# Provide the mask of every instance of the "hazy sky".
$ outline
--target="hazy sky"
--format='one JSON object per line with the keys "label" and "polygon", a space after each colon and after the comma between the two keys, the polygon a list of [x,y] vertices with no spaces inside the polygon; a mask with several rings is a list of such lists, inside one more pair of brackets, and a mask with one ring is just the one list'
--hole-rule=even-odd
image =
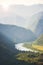
{"label": "hazy sky", "polygon": [[38,4],[43,4],[43,0],[0,0],[0,4],[5,5],[16,4],[22,4],[27,5]]}

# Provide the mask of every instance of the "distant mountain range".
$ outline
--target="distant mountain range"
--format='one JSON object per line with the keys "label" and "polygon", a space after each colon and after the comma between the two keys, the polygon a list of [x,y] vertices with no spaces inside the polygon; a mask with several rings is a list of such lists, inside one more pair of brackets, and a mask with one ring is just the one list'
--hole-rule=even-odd
{"label": "distant mountain range", "polygon": [[16,60],[16,56],[15,58],[16,55],[19,51],[16,50],[14,44],[16,43],[12,41],[1,32],[0,35],[0,65],[15,65],[13,64],[18,65],[15,63],[19,62]]}
{"label": "distant mountain range", "polygon": [[8,24],[15,25],[23,27],[25,27],[26,21],[26,19],[18,15],[14,14],[11,14],[8,16],[0,18],[0,22],[4,24]]}
{"label": "distant mountain range", "polygon": [[0,24],[0,32],[2,33],[14,42],[18,43],[25,42],[29,42],[35,40],[36,38],[35,34],[30,30],[28,30],[24,28],[13,25],[6,25]]}
{"label": "distant mountain range", "polygon": [[[39,12],[37,13],[33,15],[31,16],[33,17],[30,17],[29,21],[32,22],[34,23],[30,25],[31,29],[36,35],[37,37],[41,35],[43,32],[43,12]],[[29,27],[29,26],[28,25],[28,27]]]}
{"label": "distant mountain range", "polygon": [[15,12],[15,14],[19,15],[25,18],[28,18],[34,14],[38,12],[39,12],[43,11],[43,4],[38,4],[36,5],[29,6],[21,5],[11,5],[9,9],[10,12],[13,13]]}
{"label": "distant mountain range", "polygon": [[[40,4],[40,5],[33,5],[33,6],[24,6],[24,5],[12,5],[9,7],[9,11],[8,12],[10,12],[9,14],[7,12],[6,15],[8,14],[8,16],[0,18],[0,21],[2,24],[0,24],[0,32],[2,32],[4,35],[8,36],[9,38],[15,42],[16,41],[18,43],[20,42],[21,43],[21,42],[29,42],[29,41],[32,41],[36,39],[36,37],[40,36],[43,33],[43,5]],[[27,26],[27,27],[30,26],[29,28],[31,28],[32,30],[34,30],[34,33],[30,29],[27,30],[27,29],[25,29],[26,27],[25,26]],[[33,22],[33,24],[31,23],[31,25],[29,25],[29,22]],[[7,24],[11,24],[11,25],[7,25]],[[26,14],[28,14],[27,16]],[[15,24],[14,26],[13,24]],[[19,26],[21,26],[20,28]],[[25,28],[23,28],[24,26]],[[1,6],[0,6],[1,9]],[[26,15],[26,17],[25,16]],[[32,16],[30,17],[30,16]],[[4,25],[4,24],[6,24]],[[26,17],[27,17],[27,18]],[[30,18],[30,19],[29,18]],[[27,19],[27,20],[26,19]],[[3,24],[4,23],[4,24]]]}
{"label": "distant mountain range", "polygon": [[35,34],[38,36],[42,34],[43,34],[43,12],[36,14],[39,15],[40,19],[39,17],[38,23],[35,30]]}
{"label": "distant mountain range", "polygon": [[[11,5],[8,10],[8,12],[4,12],[2,8],[1,10],[2,7],[0,5],[0,23],[12,24],[14,24],[14,23],[17,25],[22,26],[26,28],[30,25],[29,22],[31,15],[33,18],[33,15],[39,12],[42,12],[43,10],[43,4],[38,4],[36,5],[29,6],[19,5]],[[16,21],[17,22],[15,22],[15,21]],[[12,22],[13,23],[11,23],[11,22]],[[27,25],[27,26],[26,27],[26,25]]]}

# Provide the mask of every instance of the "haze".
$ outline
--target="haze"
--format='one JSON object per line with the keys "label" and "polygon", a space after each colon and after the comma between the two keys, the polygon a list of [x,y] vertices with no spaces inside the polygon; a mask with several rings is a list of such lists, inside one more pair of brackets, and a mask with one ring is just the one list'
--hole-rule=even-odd
{"label": "haze", "polygon": [[[29,21],[29,17],[31,17],[32,16],[34,11],[35,11],[35,8],[34,11],[33,10],[31,10],[31,8],[28,7],[36,4],[43,4],[43,0],[0,0],[0,18],[2,18],[2,20],[0,21],[1,24],[11,24],[11,25],[17,25],[17,26],[20,26],[25,28],[28,29],[29,26],[29,29],[31,29],[31,25],[35,23],[35,25],[34,26],[37,25],[38,22],[32,21],[31,22]],[[13,16],[15,17],[15,20],[13,21],[13,20],[10,21],[10,20],[9,21],[8,20],[2,17],[10,17],[11,15],[12,19],[13,19]],[[17,20],[16,20],[17,18],[16,18],[17,16],[22,17],[20,19],[23,19],[23,21],[21,22],[21,21],[19,21],[17,22]],[[37,9],[36,10],[38,9],[37,13],[38,12],[42,10],[43,11],[43,8],[41,7],[41,8],[39,8],[39,9],[36,7]],[[12,7],[14,7],[13,9]],[[22,7],[24,8],[22,9]],[[25,9],[27,9],[26,11]],[[19,8],[17,9],[17,8]],[[23,10],[24,9],[24,11]],[[17,15],[15,16],[15,15]],[[16,5],[17,5],[17,6]],[[20,6],[19,5],[20,5]],[[21,9],[20,9],[21,8]],[[29,8],[29,9],[28,9]],[[36,13],[36,12],[35,12]],[[24,18],[24,19],[23,19]]]}

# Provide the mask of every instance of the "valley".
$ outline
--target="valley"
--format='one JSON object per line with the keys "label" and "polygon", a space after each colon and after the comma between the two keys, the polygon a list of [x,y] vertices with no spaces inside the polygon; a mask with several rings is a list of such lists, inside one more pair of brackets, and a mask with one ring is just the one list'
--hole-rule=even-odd
{"label": "valley", "polygon": [[6,13],[4,9],[3,11],[3,9],[0,5],[0,65],[43,65],[43,4],[36,4],[38,5],[35,4],[30,6],[22,5],[13,5],[9,6],[8,12],[7,10]]}
{"label": "valley", "polygon": [[[24,61],[32,64],[32,65],[36,64],[34,65],[40,65],[38,64],[43,65],[43,44],[42,46],[43,42],[43,34],[35,41],[29,43],[28,41],[26,44],[26,42],[21,46],[24,47],[26,49],[28,49],[28,51],[26,50],[22,50],[20,49],[21,47],[16,50],[19,50],[24,51],[16,55],[18,60]],[[36,42],[37,41],[37,44]],[[39,43],[39,41],[40,41],[40,42]],[[29,49],[30,49],[30,50],[29,51]]]}

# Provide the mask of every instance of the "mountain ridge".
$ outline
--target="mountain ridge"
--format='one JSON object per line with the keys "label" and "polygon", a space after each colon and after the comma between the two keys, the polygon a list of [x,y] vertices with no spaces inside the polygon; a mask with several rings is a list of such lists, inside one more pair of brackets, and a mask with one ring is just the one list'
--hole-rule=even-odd
{"label": "mountain ridge", "polygon": [[36,37],[34,33],[30,30],[24,29],[26,28],[19,27],[15,25],[14,26],[8,25],[0,25],[0,31],[7,36],[14,41],[18,43],[29,41],[32,41],[36,39]]}
{"label": "mountain ridge", "polygon": [[[31,16],[29,21],[34,23],[30,25],[31,30],[35,33],[37,37],[41,35],[43,32],[43,11],[37,13],[33,15],[32,14],[32,18]],[[29,27],[29,26],[28,25],[28,27]]]}

